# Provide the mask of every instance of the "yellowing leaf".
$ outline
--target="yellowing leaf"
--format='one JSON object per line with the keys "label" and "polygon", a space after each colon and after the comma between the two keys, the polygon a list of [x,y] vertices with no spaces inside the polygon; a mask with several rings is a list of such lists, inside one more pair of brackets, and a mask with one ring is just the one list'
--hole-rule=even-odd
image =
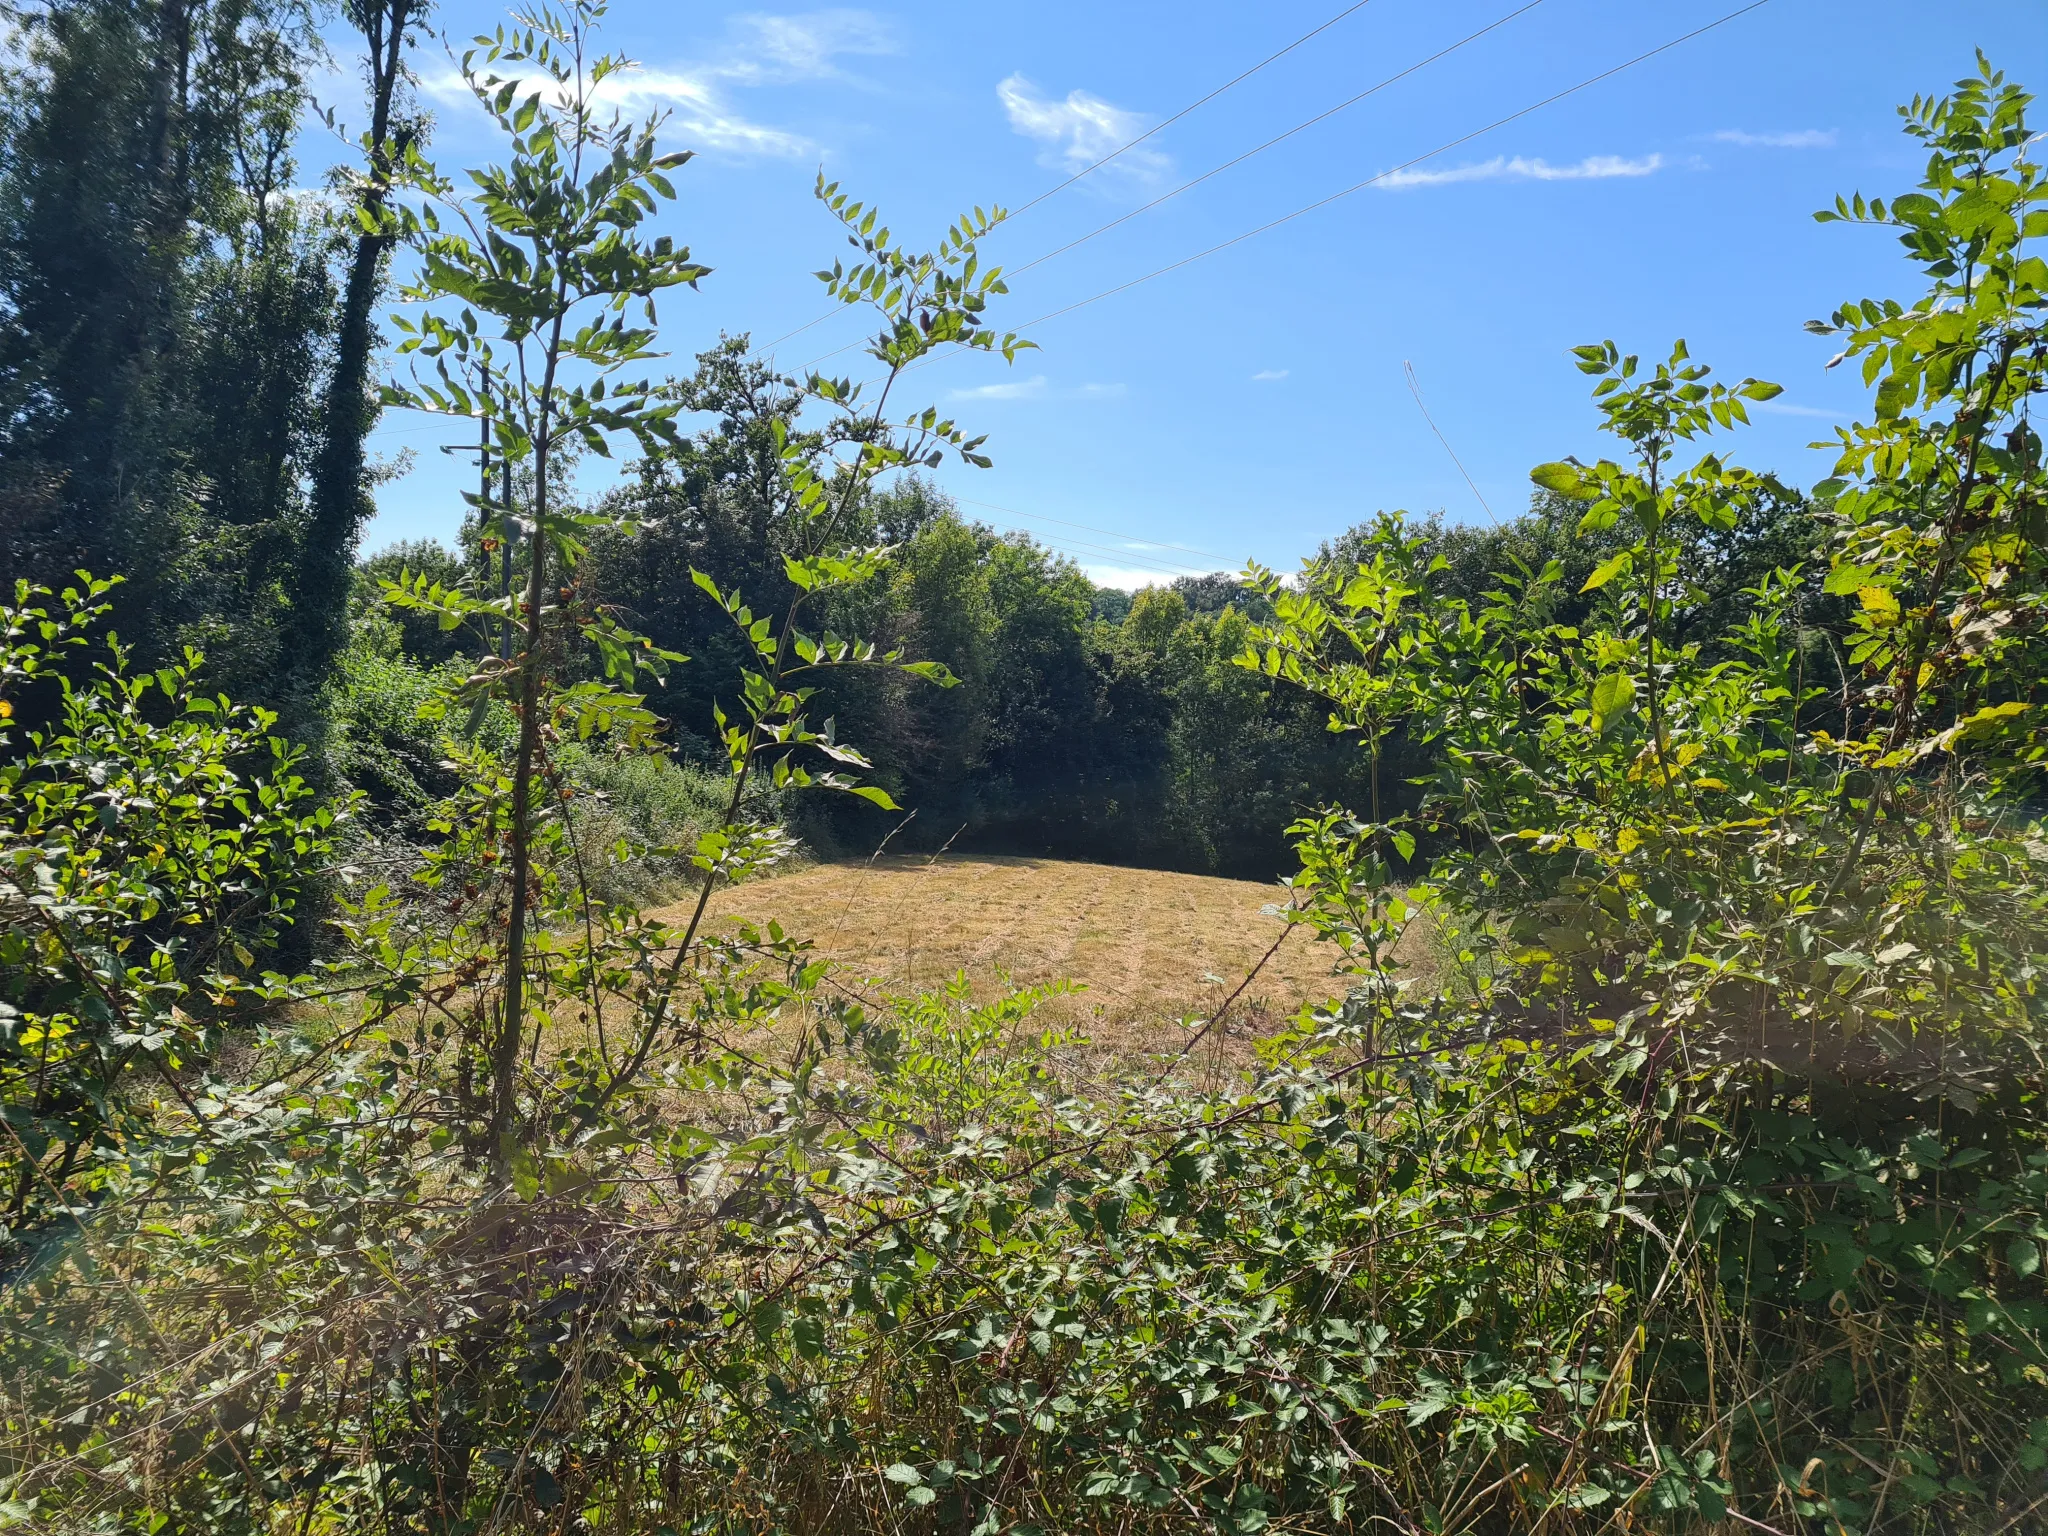
{"label": "yellowing leaf", "polygon": [[1599,564],[1582,585],[1581,592],[1596,590],[1618,575],[1630,572],[1633,564],[1633,550],[1623,550]]}

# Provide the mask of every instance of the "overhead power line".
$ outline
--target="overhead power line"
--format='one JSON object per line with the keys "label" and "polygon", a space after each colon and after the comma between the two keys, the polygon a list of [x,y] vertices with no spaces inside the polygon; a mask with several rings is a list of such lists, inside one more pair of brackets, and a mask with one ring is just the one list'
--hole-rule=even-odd
{"label": "overhead power line", "polygon": [[[1768,4],[1770,0],[1750,0],[1750,2],[1714,20],[1552,94],[1413,158],[1236,236],[1126,282],[1036,318],[1019,328],[1026,330],[1086,307],[1192,264],[1345,198],[1399,173],[1450,151],[1623,72],[1708,33]],[[969,502],[976,505],[989,505],[991,510],[1005,511],[1014,516],[1026,516],[1012,510],[981,503]],[[1461,473],[1466,472],[1452,451],[1453,463],[1458,463]],[[837,354],[828,353],[807,367]],[[1210,552],[1188,549],[1190,553],[1205,554]],[[1422,407],[1425,420],[1429,420],[1426,407]],[[1515,12],[1501,20],[1511,20]],[[1419,389],[1416,402],[1421,407]],[[1126,537],[1111,532],[1110,537]],[[1445,440],[1446,452],[1452,452]],[[1474,494],[1479,496],[1475,483]],[[1439,440],[1444,441],[1439,430]]]}
{"label": "overhead power line", "polygon": [[[1033,528],[1012,527],[1004,531],[1028,536],[1033,543],[1097,563],[1103,563],[1101,557],[1108,557],[1122,568],[1144,571],[1171,579],[1211,574],[1210,569],[1185,564],[1141,551],[1102,545],[1065,535],[1048,534]],[[1031,516],[999,508],[991,508],[1019,518]]]}
{"label": "overhead power line", "polygon": [[[1744,5],[1690,31],[1392,167],[1204,249],[1095,294],[1039,316],[1016,327],[1022,333],[1196,263],[1344,199],[1519,120],[1697,38],[1766,5],[1771,0],[1752,0]],[[806,364],[806,370],[861,343],[855,342],[826,353]],[[912,367],[922,367],[938,359],[929,357]]]}
{"label": "overhead power line", "polygon": [[[1201,108],[1365,7],[1371,0],[1356,1],[1283,47],[1051,188],[1039,194],[1009,213],[1010,220],[1057,195],[1190,114]],[[835,307],[770,342],[751,349],[749,356],[768,352],[837,314],[842,306]]]}
{"label": "overhead power line", "polygon": [[1404,360],[1403,369],[1409,389],[1426,423],[1442,445],[1491,521],[1498,527],[1498,520],[1473,478],[1431,415],[1424,401],[1412,362]]}
{"label": "overhead power line", "polygon": [[1032,541],[1035,545],[1074,560],[1079,565],[1141,574],[1155,578],[1159,583],[1169,585],[1175,581],[1207,573],[1114,557],[1112,553],[1095,546],[1034,537]]}
{"label": "overhead power line", "polygon": [[1084,299],[1039,316],[1017,328],[1020,332],[1072,313],[1193,264],[1330,205],[1479,138],[1697,38],[1766,5],[1770,0],[1754,0],[1712,21],[1410,159],[1221,242]]}
{"label": "overhead power line", "polygon": [[1363,8],[1370,0],[1357,1],[1287,45],[1113,151],[1077,172],[1064,181],[1012,211],[1013,218],[1056,195],[1215,99]]}
{"label": "overhead power line", "polygon": [[[1525,4],[1381,81],[1218,166],[1018,267],[1004,269],[1012,277],[1045,263],[1117,227],[1330,118],[1473,43],[1542,4],[1544,0],[1528,0]],[[805,370],[864,344],[856,339],[803,364]],[[771,347],[831,317],[831,311],[773,343]]]}
{"label": "overhead power line", "polygon": [[1468,34],[1435,53],[1222,164],[1028,262],[1006,270],[1007,275],[1016,276],[1069,251],[1157,207],[1363,101],[1398,82],[1478,40],[1542,4],[1545,0],[1531,0],[1482,28]]}
{"label": "overhead power line", "polygon": [[1207,570],[1137,557],[1128,552],[1069,538],[1050,537],[1028,529],[1012,529],[1010,532],[1028,534],[1034,543],[1074,557],[1082,561],[1099,565],[1111,563],[1122,569],[1142,571],[1163,577],[1168,581],[1211,574]]}

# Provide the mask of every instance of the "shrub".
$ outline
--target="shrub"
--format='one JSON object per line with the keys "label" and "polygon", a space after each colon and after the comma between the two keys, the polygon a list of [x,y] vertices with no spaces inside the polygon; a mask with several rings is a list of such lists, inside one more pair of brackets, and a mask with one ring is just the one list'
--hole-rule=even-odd
{"label": "shrub", "polygon": [[12,712],[8,694],[50,679],[62,690],[58,723],[16,741],[0,738],[0,930],[0,1224],[0,1246],[35,1242],[37,1230],[98,1187],[101,1157],[152,1131],[150,1095],[190,1098],[184,1085],[230,1030],[247,1027],[283,995],[283,979],[262,966],[292,917],[301,885],[327,865],[346,805],[320,806],[298,772],[300,754],[269,734],[275,716],[203,694],[195,682],[202,658],[189,650],[181,663],[137,676],[113,635],[82,680],[73,676],[115,583],[84,575],[59,594],[17,582],[13,604],[0,608],[0,726]]}

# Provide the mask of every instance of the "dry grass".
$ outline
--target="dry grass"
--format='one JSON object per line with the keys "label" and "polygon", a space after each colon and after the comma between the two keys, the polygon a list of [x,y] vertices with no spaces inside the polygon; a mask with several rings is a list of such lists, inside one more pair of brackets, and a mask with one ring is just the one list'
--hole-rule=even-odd
{"label": "dry grass", "polygon": [[[993,996],[1004,986],[1071,980],[1086,990],[1050,1000],[1039,1017],[1081,1027],[1100,1052],[1120,1059],[1179,1048],[1187,1015],[1206,1018],[1237,988],[1287,926],[1263,909],[1286,896],[1277,886],[1255,882],[1033,858],[969,855],[824,865],[721,893],[713,909],[723,919],[775,920],[842,966],[842,978],[878,997],[936,989],[963,972],[979,997]],[[1335,951],[1298,928],[1265,963],[1211,1036],[1219,1058],[1242,1064],[1252,1043],[1308,1002],[1325,1000],[1343,989],[1331,972]]]}

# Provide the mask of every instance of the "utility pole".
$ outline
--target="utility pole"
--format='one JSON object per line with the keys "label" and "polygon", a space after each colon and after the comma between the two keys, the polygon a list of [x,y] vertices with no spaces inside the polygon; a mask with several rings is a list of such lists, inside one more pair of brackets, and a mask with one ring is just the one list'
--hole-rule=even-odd
{"label": "utility pole", "polygon": [[489,417],[479,417],[479,440],[474,444],[438,444],[441,452],[452,454],[476,453],[480,477],[477,504],[480,532],[489,528],[491,511],[495,505],[499,514],[498,597],[509,605],[500,626],[499,651],[502,660],[512,656],[517,622],[509,606],[513,588],[515,553],[518,536],[512,505],[514,492],[513,465],[509,456],[498,455],[502,471],[502,498],[494,504],[491,493],[493,452]]}
{"label": "utility pole", "polygon": [[[509,661],[512,654],[515,624],[510,602],[513,586],[513,559],[516,529],[513,513],[513,466],[511,457],[506,455],[501,458],[502,471],[500,597],[508,606],[501,630],[500,658]],[[488,475],[486,471],[485,494],[488,501]],[[484,431],[488,439],[488,422]]]}

